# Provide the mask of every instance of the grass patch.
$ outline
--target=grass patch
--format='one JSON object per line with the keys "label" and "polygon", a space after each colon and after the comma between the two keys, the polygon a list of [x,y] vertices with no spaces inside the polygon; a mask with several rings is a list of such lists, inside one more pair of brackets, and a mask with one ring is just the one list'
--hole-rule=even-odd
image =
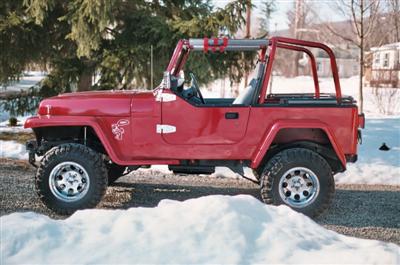
{"label": "grass patch", "polygon": [[0,140],[9,141],[15,141],[19,143],[24,144],[29,140],[35,139],[35,135],[33,133],[23,132],[13,133],[15,132],[0,132]]}

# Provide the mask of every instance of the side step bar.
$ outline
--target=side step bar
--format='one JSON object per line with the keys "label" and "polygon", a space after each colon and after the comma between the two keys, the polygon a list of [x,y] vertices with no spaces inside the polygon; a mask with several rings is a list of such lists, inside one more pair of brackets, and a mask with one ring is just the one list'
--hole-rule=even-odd
{"label": "side step bar", "polygon": [[215,167],[213,166],[197,166],[179,165],[172,165],[168,166],[169,170],[173,171],[174,173],[189,174],[211,174],[215,172]]}

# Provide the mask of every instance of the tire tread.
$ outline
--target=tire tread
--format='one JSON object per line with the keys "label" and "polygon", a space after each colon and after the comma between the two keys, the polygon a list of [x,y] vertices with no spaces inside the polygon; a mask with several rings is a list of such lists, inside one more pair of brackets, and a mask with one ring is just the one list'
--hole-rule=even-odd
{"label": "tire tread", "polygon": [[[301,157],[305,158],[315,165],[318,165],[323,168],[332,172],[332,171],[328,163],[323,157],[316,153],[308,149],[302,148],[290,148],[282,151],[277,154],[268,161],[262,172],[260,181],[261,187],[261,195],[262,199],[265,203],[270,204],[278,205],[279,203],[278,198],[275,198],[273,191],[273,184],[276,177],[274,174],[278,172],[284,165]],[[315,208],[311,216],[318,216],[328,208],[331,204],[334,197],[335,191],[334,181],[332,174],[326,177],[332,178],[329,182],[327,194],[319,194],[324,196],[322,204],[317,208]]]}

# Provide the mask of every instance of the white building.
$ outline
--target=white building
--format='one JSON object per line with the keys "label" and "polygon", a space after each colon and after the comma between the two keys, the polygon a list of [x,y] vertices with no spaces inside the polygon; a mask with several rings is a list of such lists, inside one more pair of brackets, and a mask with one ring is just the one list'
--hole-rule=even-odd
{"label": "white building", "polygon": [[[358,75],[359,71],[359,64],[357,56],[357,49],[354,47],[350,47],[344,46],[346,47],[331,47],[335,55],[337,67],[338,69],[339,77],[345,78],[353,76]],[[332,75],[331,64],[329,56],[324,51],[320,50],[316,50],[315,54],[317,66],[317,72],[319,77],[331,77]]]}
{"label": "white building", "polygon": [[396,43],[393,43],[381,46],[382,47],[375,47],[371,48],[372,58],[371,76],[370,85],[373,86],[384,86],[399,87],[400,83],[400,42]]}

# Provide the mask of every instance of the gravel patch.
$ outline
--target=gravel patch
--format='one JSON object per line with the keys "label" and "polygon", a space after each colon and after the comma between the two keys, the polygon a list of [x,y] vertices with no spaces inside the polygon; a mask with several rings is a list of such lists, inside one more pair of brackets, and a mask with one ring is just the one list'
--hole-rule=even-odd
{"label": "gravel patch", "polygon": [[[372,185],[337,185],[335,198],[332,207],[314,221],[329,229],[346,235],[395,243],[400,245],[400,186]],[[228,195],[247,194],[260,199],[258,186],[251,182],[242,179],[220,178],[211,178],[199,175],[191,176],[168,175],[157,171],[147,170],[139,170],[119,179],[113,186],[109,187],[106,194],[98,208],[107,209],[126,209],[132,207],[155,207],[162,199],[183,200],[209,195],[220,194]],[[21,161],[6,159],[0,159],[0,216],[14,212],[31,211],[44,214],[57,219],[66,217],[58,216],[46,209],[36,196],[33,179],[36,170],[26,163]]]}

